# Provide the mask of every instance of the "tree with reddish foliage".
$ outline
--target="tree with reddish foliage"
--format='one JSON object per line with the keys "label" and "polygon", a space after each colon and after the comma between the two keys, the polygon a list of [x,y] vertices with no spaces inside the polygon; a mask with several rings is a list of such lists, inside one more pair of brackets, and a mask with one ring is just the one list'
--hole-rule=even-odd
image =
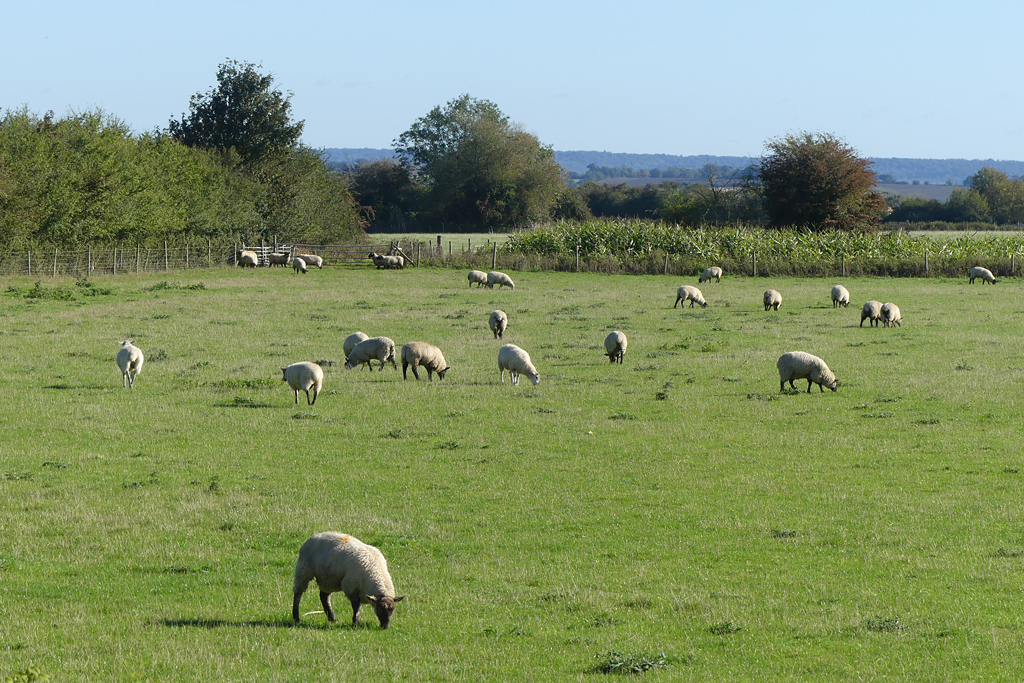
{"label": "tree with reddish foliage", "polygon": [[885,201],[876,190],[876,175],[870,168],[871,162],[861,157],[842,140],[830,134],[801,132],[770,140],[766,144],[768,153],[759,160],[760,191],[766,212],[773,227],[799,227],[814,230],[845,229],[870,229],[876,226],[888,211]]}

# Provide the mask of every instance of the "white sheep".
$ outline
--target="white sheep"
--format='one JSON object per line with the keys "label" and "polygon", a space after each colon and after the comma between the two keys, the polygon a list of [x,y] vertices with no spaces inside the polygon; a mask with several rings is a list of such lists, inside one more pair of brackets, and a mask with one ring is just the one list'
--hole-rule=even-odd
{"label": "white sheep", "polygon": [[380,336],[361,341],[354,346],[344,365],[345,369],[349,370],[364,363],[372,369],[371,360],[377,360],[381,361],[380,372],[389,360],[397,371],[397,364],[395,358],[395,343],[389,338]]}
{"label": "white sheep", "polygon": [[831,290],[831,297],[834,309],[841,306],[845,308],[848,307],[850,296],[848,291],[844,286],[836,284]]}
{"label": "white sheep", "polygon": [[442,381],[446,373],[450,368],[439,348],[425,342],[410,342],[403,345],[401,349],[401,356],[403,368],[403,379],[407,379],[407,369],[411,366],[415,379],[419,379],[417,367],[427,368],[428,381],[432,381],[432,375],[435,371]]}
{"label": "white sheep", "polygon": [[887,328],[891,326],[901,326],[902,322],[902,318],[900,310],[896,304],[890,303],[884,303],[881,308],[880,315],[883,325]]}
{"label": "white sheep", "polygon": [[315,266],[319,269],[322,269],[323,265],[323,258],[317,255],[309,254],[299,254],[298,256],[304,261],[307,266]]}
{"label": "white sheep", "polygon": [[690,307],[693,308],[695,303],[699,305],[703,308],[707,308],[707,304],[701,292],[698,288],[688,285],[682,285],[677,290],[677,298],[673,308],[675,308],[681,300],[685,305],[686,301],[690,301]]}
{"label": "white sheep", "polygon": [[969,283],[973,284],[976,278],[982,278],[982,284],[986,283],[995,284],[997,280],[991,271],[983,267],[977,266],[971,268],[969,274]]}
{"label": "white sheep", "polygon": [[271,253],[268,257],[269,267],[279,266],[287,266],[291,257],[286,253]]}
{"label": "white sheep", "polygon": [[504,370],[509,370],[512,384],[517,386],[519,381],[519,375],[524,374],[529,377],[535,386],[539,384],[540,378],[539,373],[533,365],[529,354],[518,346],[511,344],[506,344],[499,349],[498,362],[501,382],[504,383]]}
{"label": "white sheep", "polygon": [[870,300],[863,305],[861,319],[859,327],[861,328],[865,319],[869,319],[869,326],[873,327],[877,326],[881,318],[882,303],[880,301]]}
{"label": "white sheep", "polygon": [[294,575],[292,617],[296,625],[300,620],[299,605],[311,579],[316,579],[322,605],[328,620],[334,623],[335,617],[330,601],[330,593],[343,592],[349,600],[353,609],[352,627],[358,626],[360,604],[371,604],[380,622],[381,628],[388,628],[397,602],[402,601],[405,596],[395,596],[395,591],[385,558],[378,548],[364,543],[352,536],[336,532],[322,532],[311,537],[301,545]]}
{"label": "white sheep", "polygon": [[366,334],[360,331],[347,336],[343,343],[343,352],[347,360],[355,346],[360,342],[370,338]]}
{"label": "white sheep", "polygon": [[[300,390],[305,391],[308,405],[315,405],[316,399],[322,388],[324,376],[323,370],[318,364],[309,362],[297,362],[281,369],[283,374],[282,380],[288,383],[289,387],[294,390],[295,403],[298,404],[298,394]],[[310,401],[310,389],[314,391]]]}
{"label": "white sheep", "polygon": [[508,321],[507,314],[501,310],[495,310],[490,314],[488,323],[490,328],[494,334],[495,339],[503,338],[503,333],[507,327]]}
{"label": "white sheep", "polygon": [[832,372],[821,358],[801,351],[784,353],[777,361],[777,366],[780,378],[780,391],[784,391],[786,382],[790,382],[791,388],[795,388],[794,379],[808,379],[808,394],[813,384],[817,383],[822,393],[826,386],[834,392],[837,388],[837,380]]}
{"label": "white sheep", "polygon": [[606,354],[609,358],[610,362],[614,364],[617,360],[622,365],[628,342],[626,336],[623,332],[617,331],[613,331],[607,335],[604,344],[606,350]]}
{"label": "white sheep", "polygon": [[487,287],[492,288],[496,284],[501,288],[506,286],[514,290],[515,285],[511,278],[506,273],[495,271],[491,271],[487,273]]}
{"label": "white sheep", "polygon": [[782,297],[781,293],[774,289],[769,289],[764,292],[763,296],[764,310],[767,311],[770,309],[777,311],[782,302]]}
{"label": "white sheep", "polygon": [[130,341],[121,341],[121,347],[116,356],[116,361],[122,373],[123,387],[133,388],[134,380],[136,376],[140,373],[144,363],[144,357],[143,352]]}
{"label": "white sheep", "polygon": [[402,256],[396,255],[386,255],[381,257],[385,269],[403,269],[405,264],[405,260]]}
{"label": "white sheep", "polygon": [[385,256],[372,252],[367,255],[373,262],[377,269],[381,269],[386,267]]}
{"label": "white sheep", "polygon": [[243,267],[257,267],[259,262],[259,258],[256,252],[248,250],[238,252],[237,265]]}
{"label": "white sheep", "polygon": [[469,287],[471,288],[473,283],[477,283],[479,288],[488,284],[487,279],[487,273],[476,270],[471,270],[468,274]]}
{"label": "white sheep", "polygon": [[307,265],[303,258],[297,256],[292,259],[292,264],[295,274],[300,274],[298,273],[307,274]]}
{"label": "white sheep", "polygon": [[713,279],[715,279],[716,283],[720,282],[723,272],[722,267],[714,266],[704,270],[699,277],[698,283],[709,282]]}

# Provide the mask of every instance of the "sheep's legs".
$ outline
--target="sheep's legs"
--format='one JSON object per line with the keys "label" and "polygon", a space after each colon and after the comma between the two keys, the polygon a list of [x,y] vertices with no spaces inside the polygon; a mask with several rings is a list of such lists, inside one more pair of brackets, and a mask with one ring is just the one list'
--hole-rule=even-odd
{"label": "sheep's legs", "polygon": [[[411,368],[413,372],[414,376],[418,382],[419,378],[416,365],[412,365]],[[404,365],[403,367],[403,372],[404,370]]]}
{"label": "sheep's legs", "polygon": [[299,609],[302,593],[298,592],[294,594],[292,615],[294,623],[298,624],[300,621],[300,616]]}
{"label": "sheep's legs", "polygon": [[357,595],[356,597],[349,597],[349,599],[353,609],[353,615],[352,626],[354,627],[358,626],[360,606],[360,599]]}
{"label": "sheep's legs", "polygon": [[295,402],[296,406],[298,402],[298,389],[295,389],[294,392]]}
{"label": "sheep's legs", "polygon": [[321,590],[320,595],[321,602],[328,620],[331,622],[335,622],[335,615],[330,603],[330,594]]}

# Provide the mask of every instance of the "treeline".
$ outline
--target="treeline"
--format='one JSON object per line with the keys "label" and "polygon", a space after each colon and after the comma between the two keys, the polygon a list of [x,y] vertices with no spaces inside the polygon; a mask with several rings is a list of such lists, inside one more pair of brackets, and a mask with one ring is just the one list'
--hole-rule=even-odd
{"label": "treeline", "polygon": [[887,222],[931,223],[937,222],[956,223],[971,223],[1016,224],[1024,222],[1024,179],[1009,177],[1006,173],[990,168],[983,168],[966,180],[969,187],[954,189],[946,202],[913,197],[896,197],[889,201],[893,212],[886,218]]}
{"label": "treeline", "polygon": [[746,169],[739,169],[728,165],[722,166],[711,164],[698,168],[683,168],[672,166],[665,168],[636,169],[625,166],[612,167],[590,164],[585,173],[571,173],[570,177],[575,180],[588,181],[600,181],[608,179],[627,178],[675,179],[683,181],[696,181],[707,182],[709,178],[716,179],[735,179],[750,171]]}

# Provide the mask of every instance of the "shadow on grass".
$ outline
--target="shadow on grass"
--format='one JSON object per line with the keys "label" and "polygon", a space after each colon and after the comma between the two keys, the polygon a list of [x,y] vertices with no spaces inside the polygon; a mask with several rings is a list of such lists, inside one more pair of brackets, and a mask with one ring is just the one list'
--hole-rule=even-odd
{"label": "shadow on grass", "polygon": [[256,403],[221,403],[217,404],[212,404],[212,407],[219,408],[270,408],[275,407],[270,404]]}
{"label": "shadow on grass", "polygon": [[63,383],[57,383],[59,384],[44,385],[42,389],[63,390],[106,390],[112,387],[109,385],[74,385]]}
{"label": "shadow on grass", "polygon": [[265,628],[323,628],[323,625],[318,625],[311,623],[301,623],[295,626],[290,618],[277,621],[258,620],[246,621],[233,621],[216,619],[194,618],[192,619],[162,619],[162,624],[167,627],[178,628],[188,627],[206,629],[231,628],[248,628],[252,627]]}

